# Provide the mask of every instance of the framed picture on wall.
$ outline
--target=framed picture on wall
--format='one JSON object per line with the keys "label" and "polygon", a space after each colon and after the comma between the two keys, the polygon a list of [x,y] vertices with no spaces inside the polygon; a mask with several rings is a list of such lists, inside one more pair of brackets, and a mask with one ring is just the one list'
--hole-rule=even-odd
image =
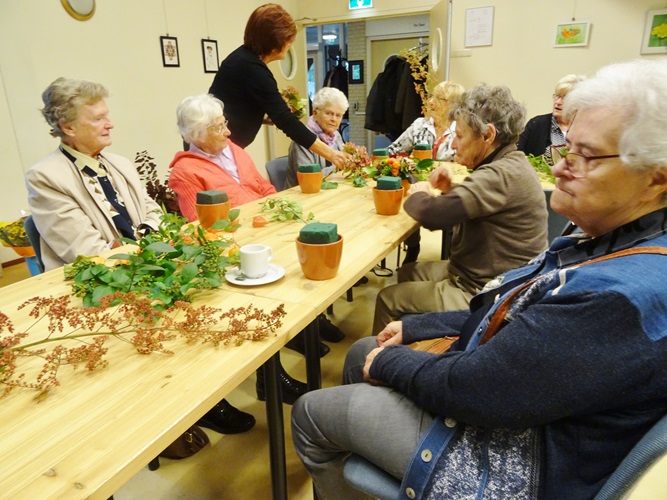
{"label": "framed picture on wall", "polygon": [[216,73],[218,69],[219,65],[217,42],[217,40],[203,39],[201,40],[202,48],[204,69],[205,73]]}
{"label": "framed picture on wall", "polygon": [[581,22],[571,22],[559,24],[556,25],[556,33],[554,47],[580,47],[588,45],[590,29],[590,22],[586,21]]}
{"label": "framed picture on wall", "polygon": [[348,61],[348,80],[350,84],[364,84],[364,64],[363,60]]}
{"label": "framed picture on wall", "polygon": [[180,66],[178,49],[177,38],[175,37],[164,36],[160,36],[160,41],[163,65],[165,67],[176,67]]}
{"label": "framed picture on wall", "polygon": [[641,50],[641,54],[652,54],[667,53],[667,9],[662,9],[658,10],[648,10]]}

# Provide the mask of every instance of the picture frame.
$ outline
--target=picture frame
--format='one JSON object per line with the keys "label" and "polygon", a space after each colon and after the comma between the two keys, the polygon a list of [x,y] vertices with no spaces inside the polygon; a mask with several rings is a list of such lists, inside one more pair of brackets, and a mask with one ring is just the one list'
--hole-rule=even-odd
{"label": "picture frame", "polygon": [[179,67],[180,63],[177,38],[168,36],[160,36],[160,43],[162,56],[163,66],[166,67]]}
{"label": "picture frame", "polygon": [[570,21],[568,22],[556,24],[556,30],[555,34],[554,47],[558,48],[581,47],[587,46],[589,42],[589,37],[591,25],[590,21]]}
{"label": "picture frame", "polygon": [[354,60],[352,61],[348,61],[348,84],[364,84],[364,60]]}
{"label": "picture frame", "polygon": [[208,39],[201,39],[202,51],[204,70],[205,73],[217,73],[219,66],[218,49],[216,40]]}
{"label": "picture frame", "polygon": [[663,54],[667,53],[667,9],[660,9],[658,10],[648,10],[647,17],[645,25],[643,39],[640,54]]}

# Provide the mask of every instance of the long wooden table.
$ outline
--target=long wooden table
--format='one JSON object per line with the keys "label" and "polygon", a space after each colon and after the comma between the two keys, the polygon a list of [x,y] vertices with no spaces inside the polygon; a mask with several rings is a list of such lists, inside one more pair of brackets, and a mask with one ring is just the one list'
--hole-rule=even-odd
{"label": "long wooden table", "polygon": [[[312,211],[320,222],[335,222],[344,238],[343,255],[338,277],[320,282],[304,279],[296,257],[295,239],[302,226],[301,222],[269,223],[265,228],[252,228],[252,217],[259,213],[259,202],[253,202],[241,207],[241,227],[234,236],[238,244],[259,243],[270,245],[274,251],[273,263],[285,267],[286,275],[275,283],[254,287],[226,285],[199,295],[193,303],[225,308],[244,306],[251,303],[266,310],[285,304],[286,316],[276,336],[263,341],[214,349],[209,346],[180,344],[174,347],[175,355],[137,355],[131,345],[113,341],[107,357],[110,366],[93,373],[65,368],[60,373],[61,386],[54,389],[43,401],[37,402],[30,391],[18,390],[0,402],[0,497],[13,499],[56,498],[107,498],[206,412],[264,363],[268,363],[267,380],[271,385],[267,394],[267,410],[270,420],[271,462],[274,498],[286,498],[282,413],[275,355],[288,340],[309,325],[308,355],[310,387],[318,386],[319,356],[314,354],[319,342],[313,320],[415,229],[417,224],[404,213],[389,217],[377,215],[373,209],[371,188],[355,188],[343,183],[338,188],[304,196],[295,188],[274,196],[302,202],[305,214]],[[20,332],[33,323],[25,310],[17,311],[17,306],[33,296],[69,294],[69,285],[63,281],[62,270],[55,270],[4,288],[0,300],[0,311],[8,315]],[[41,338],[46,333],[38,326],[31,330],[31,338]]]}

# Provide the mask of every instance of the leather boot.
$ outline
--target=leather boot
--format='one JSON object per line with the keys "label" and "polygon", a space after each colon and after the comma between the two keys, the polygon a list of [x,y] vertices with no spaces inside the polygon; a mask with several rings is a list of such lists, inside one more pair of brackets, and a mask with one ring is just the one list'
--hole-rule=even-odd
{"label": "leather boot", "polygon": [[205,427],[223,434],[233,434],[245,432],[251,429],[255,424],[255,419],[253,415],[242,411],[232,406],[227,400],[223,399],[204,415],[197,423],[198,426]]}
{"label": "leather boot", "polygon": [[417,261],[420,251],[420,245],[418,244],[416,245],[407,247],[406,251],[406,255],[401,265],[403,265]]}
{"label": "leather boot", "polygon": [[[298,334],[292,339],[285,344],[285,347],[300,353],[305,356],[305,344],[304,333],[303,331]],[[319,354],[321,358],[330,352],[330,347],[320,341],[320,347]]]}
{"label": "leather boot", "polygon": [[[308,392],[306,384],[295,379],[289,376],[281,365],[279,377],[282,391],[282,399],[283,403],[291,405],[302,395]],[[266,401],[264,367],[260,367],[256,372],[257,373],[256,388],[258,401]]]}
{"label": "leather boot", "polygon": [[335,343],[342,341],[345,337],[345,334],[335,325],[330,321],[324,313],[321,313],[318,317],[318,325],[320,338],[325,341]]}

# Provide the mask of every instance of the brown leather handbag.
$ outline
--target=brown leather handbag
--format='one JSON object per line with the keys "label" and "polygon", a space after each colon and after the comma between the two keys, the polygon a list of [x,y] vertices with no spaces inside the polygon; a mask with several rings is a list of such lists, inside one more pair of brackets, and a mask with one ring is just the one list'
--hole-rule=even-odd
{"label": "brown leather handbag", "polygon": [[202,429],[197,426],[192,426],[188,429],[163,451],[158,455],[161,457],[178,460],[189,457],[195,454],[207,445],[210,441],[207,435]]}

